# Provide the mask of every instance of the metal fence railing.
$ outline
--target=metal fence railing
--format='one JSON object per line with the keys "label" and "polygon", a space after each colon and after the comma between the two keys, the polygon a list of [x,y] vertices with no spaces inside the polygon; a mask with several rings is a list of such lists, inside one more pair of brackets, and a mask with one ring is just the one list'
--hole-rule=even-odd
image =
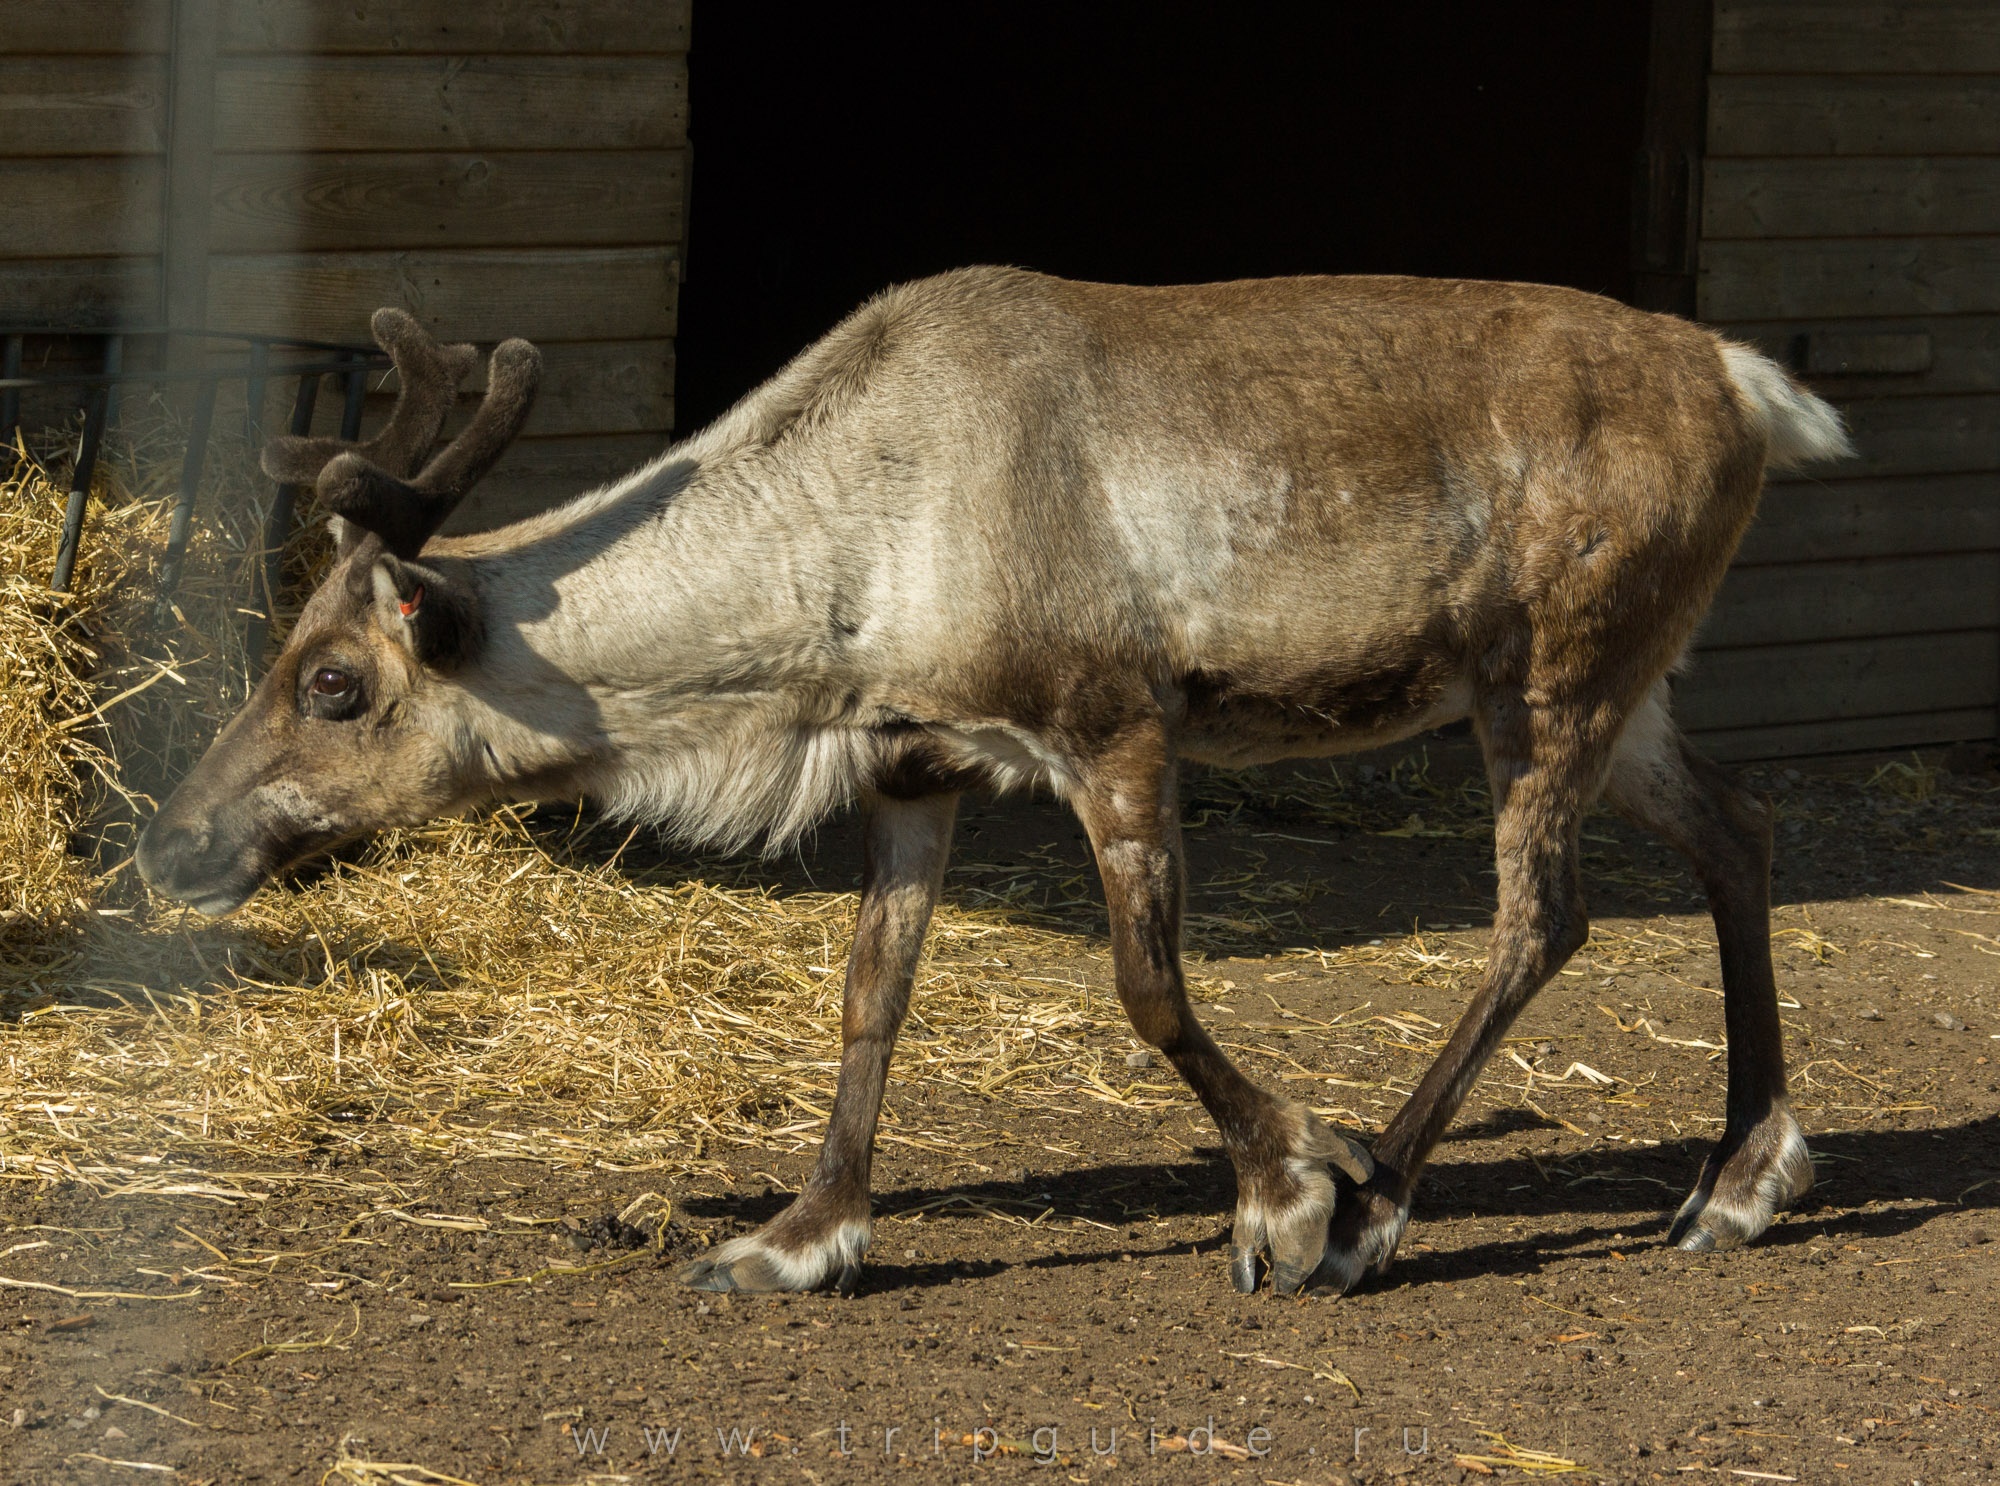
{"label": "metal fence railing", "polygon": [[[106,431],[115,420],[118,389],[129,384],[193,384],[196,397],[167,545],[159,575],[156,612],[162,611],[177,585],[185,558],[220,385],[233,381],[245,386],[245,436],[253,449],[261,442],[261,412],[271,382],[297,379],[288,430],[295,434],[309,433],[322,380],[329,375],[340,378],[344,399],[340,435],[351,441],[358,436],[369,373],[388,370],[390,360],[376,348],[294,338],[175,328],[0,326],[0,440],[14,441],[24,390],[72,389],[81,394],[84,420],[50,586],[56,592],[68,591],[84,532],[88,498]],[[257,592],[251,596],[247,646],[253,665],[260,663],[282,582],[283,549],[291,531],[298,488],[280,483],[274,490],[261,541]],[[27,373],[23,369],[27,346],[35,339],[98,342],[98,370]],[[174,368],[175,341],[221,342],[240,354],[194,368]],[[124,362],[127,346],[134,342],[157,344],[168,369],[129,370]]]}

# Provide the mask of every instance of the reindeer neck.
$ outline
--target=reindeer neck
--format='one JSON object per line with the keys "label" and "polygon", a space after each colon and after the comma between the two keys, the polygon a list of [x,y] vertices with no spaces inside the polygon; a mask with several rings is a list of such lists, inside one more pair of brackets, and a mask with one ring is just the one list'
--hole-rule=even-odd
{"label": "reindeer neck", "polygon": [[[485,617],[486,634],[478,659],[459,674],[469,734],[486,755],[485,772],[497,794],[524,780],[544,795],[580,788],[637,814],[674,819],[708,839],[731,840],[782,825],[817,735],[837,724],[849,696],[838,640],[844,600],[857,581],[825,514],[829,504],[769,461],[739,459],[706,468],[666,459],[616,486],[497,533],[439,545],[439,556],[468,562]],[[755,789],[723,788],[718,781],[732,774],[756,783]],[[849,787],[829,777],[834,796]]]}

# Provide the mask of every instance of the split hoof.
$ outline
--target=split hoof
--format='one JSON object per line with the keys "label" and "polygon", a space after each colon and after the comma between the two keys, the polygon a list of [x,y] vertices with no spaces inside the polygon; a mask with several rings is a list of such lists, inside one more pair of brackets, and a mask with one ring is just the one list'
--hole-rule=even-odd
{"label": "split hoof", "polygon": [[1337,1219],[1336,1171],[1346,1192],[1357,1191],[1377,1170],[1369,1150],[1300,1108],[1294,1107],[1296,1129],[1283,1165],[1289,1191],[1280,1203],[1248,1197],[1239,1205],[1234,1238],[1229,1254],[1232,1285],[1240,1292],[1253,1293],[1258,1285],[1258,1259],[1268,1255],[1270,1281],[1275,1294],[1293,1294],[1308,1286],[1324,1264],[1329,1244],[1329,1225]]}
{"label": "split hoof", "polygon": [[1367,1277],[1384,1273],[1395,1255],[1409,1218],[1410,1202],[1371,1184],[1355,1188],[1343,1188],[1330,1228],[1325,1253],[1305,1285],[1316,1293],[1349,1294]]}
{"label": "split hoof", "polygon": [[791,1292],[796,1293],[830,1289],[843,1296],[852,1295],[859,1286],[862,1257],[870,1237],[867,1223],[849,1222],[797,1246],[777,1242],[767,1229],[725,1242],[708,1255],[684,1265],[677,1276],[689,1288],[712,1293],[746,1292],[751,1293]]}
{"label": "split hoof", "polygon": [[1767,1229],[1776,1214],[1796,1202],[1813,1184],[1813,1171],[1802,1131],[1788,1112],[1778,1111],[1738,1142],[1726,1135],[1707,1159],[1700,1179],[1675,1216],[1667,1241],[1685,1252],[1695,1253],[1734,1249],[1754,1239]]}

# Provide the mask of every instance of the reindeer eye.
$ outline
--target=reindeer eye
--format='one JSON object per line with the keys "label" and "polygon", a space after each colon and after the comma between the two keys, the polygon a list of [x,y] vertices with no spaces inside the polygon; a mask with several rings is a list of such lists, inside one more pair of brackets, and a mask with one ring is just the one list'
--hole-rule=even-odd
{"label": "reindeer eye", "polygon": [[318,695],[334,698],[342,697],[348,694],[352,688],[353,682],[348,673],[334,668],[322,668],[314,674],[311,684],[311,690]]}

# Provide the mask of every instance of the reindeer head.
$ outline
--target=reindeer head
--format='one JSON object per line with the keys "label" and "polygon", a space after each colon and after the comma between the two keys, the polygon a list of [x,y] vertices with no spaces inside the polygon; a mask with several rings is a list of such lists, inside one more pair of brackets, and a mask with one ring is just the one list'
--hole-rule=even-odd
{"label": "reindeer head", "polygon": [[465,431],[425,463],[476,354],[470,345],[438,346],[407,313],[383,308],[371,326],[400,373],[401,393],[385,429],[365,445],[320,438],[279,438],[262,453],[264,471],[282,482],[313,483],[336,531],[336,559],[259,687],[148,825],[137,847],[137,867],[148,885],[210,913],[228,913],[245,902],[272,873],[340,842],[384,826],[416,823],[459,805],[465,787],[450,757],[453,730],[440,711],[440,685],[479,648],[480,607],[464,564],[442,556],[424,560],[424,545],[522,428],[538,385],[540,354],[524,340],[505,341],[491,355],[487,395]]}

